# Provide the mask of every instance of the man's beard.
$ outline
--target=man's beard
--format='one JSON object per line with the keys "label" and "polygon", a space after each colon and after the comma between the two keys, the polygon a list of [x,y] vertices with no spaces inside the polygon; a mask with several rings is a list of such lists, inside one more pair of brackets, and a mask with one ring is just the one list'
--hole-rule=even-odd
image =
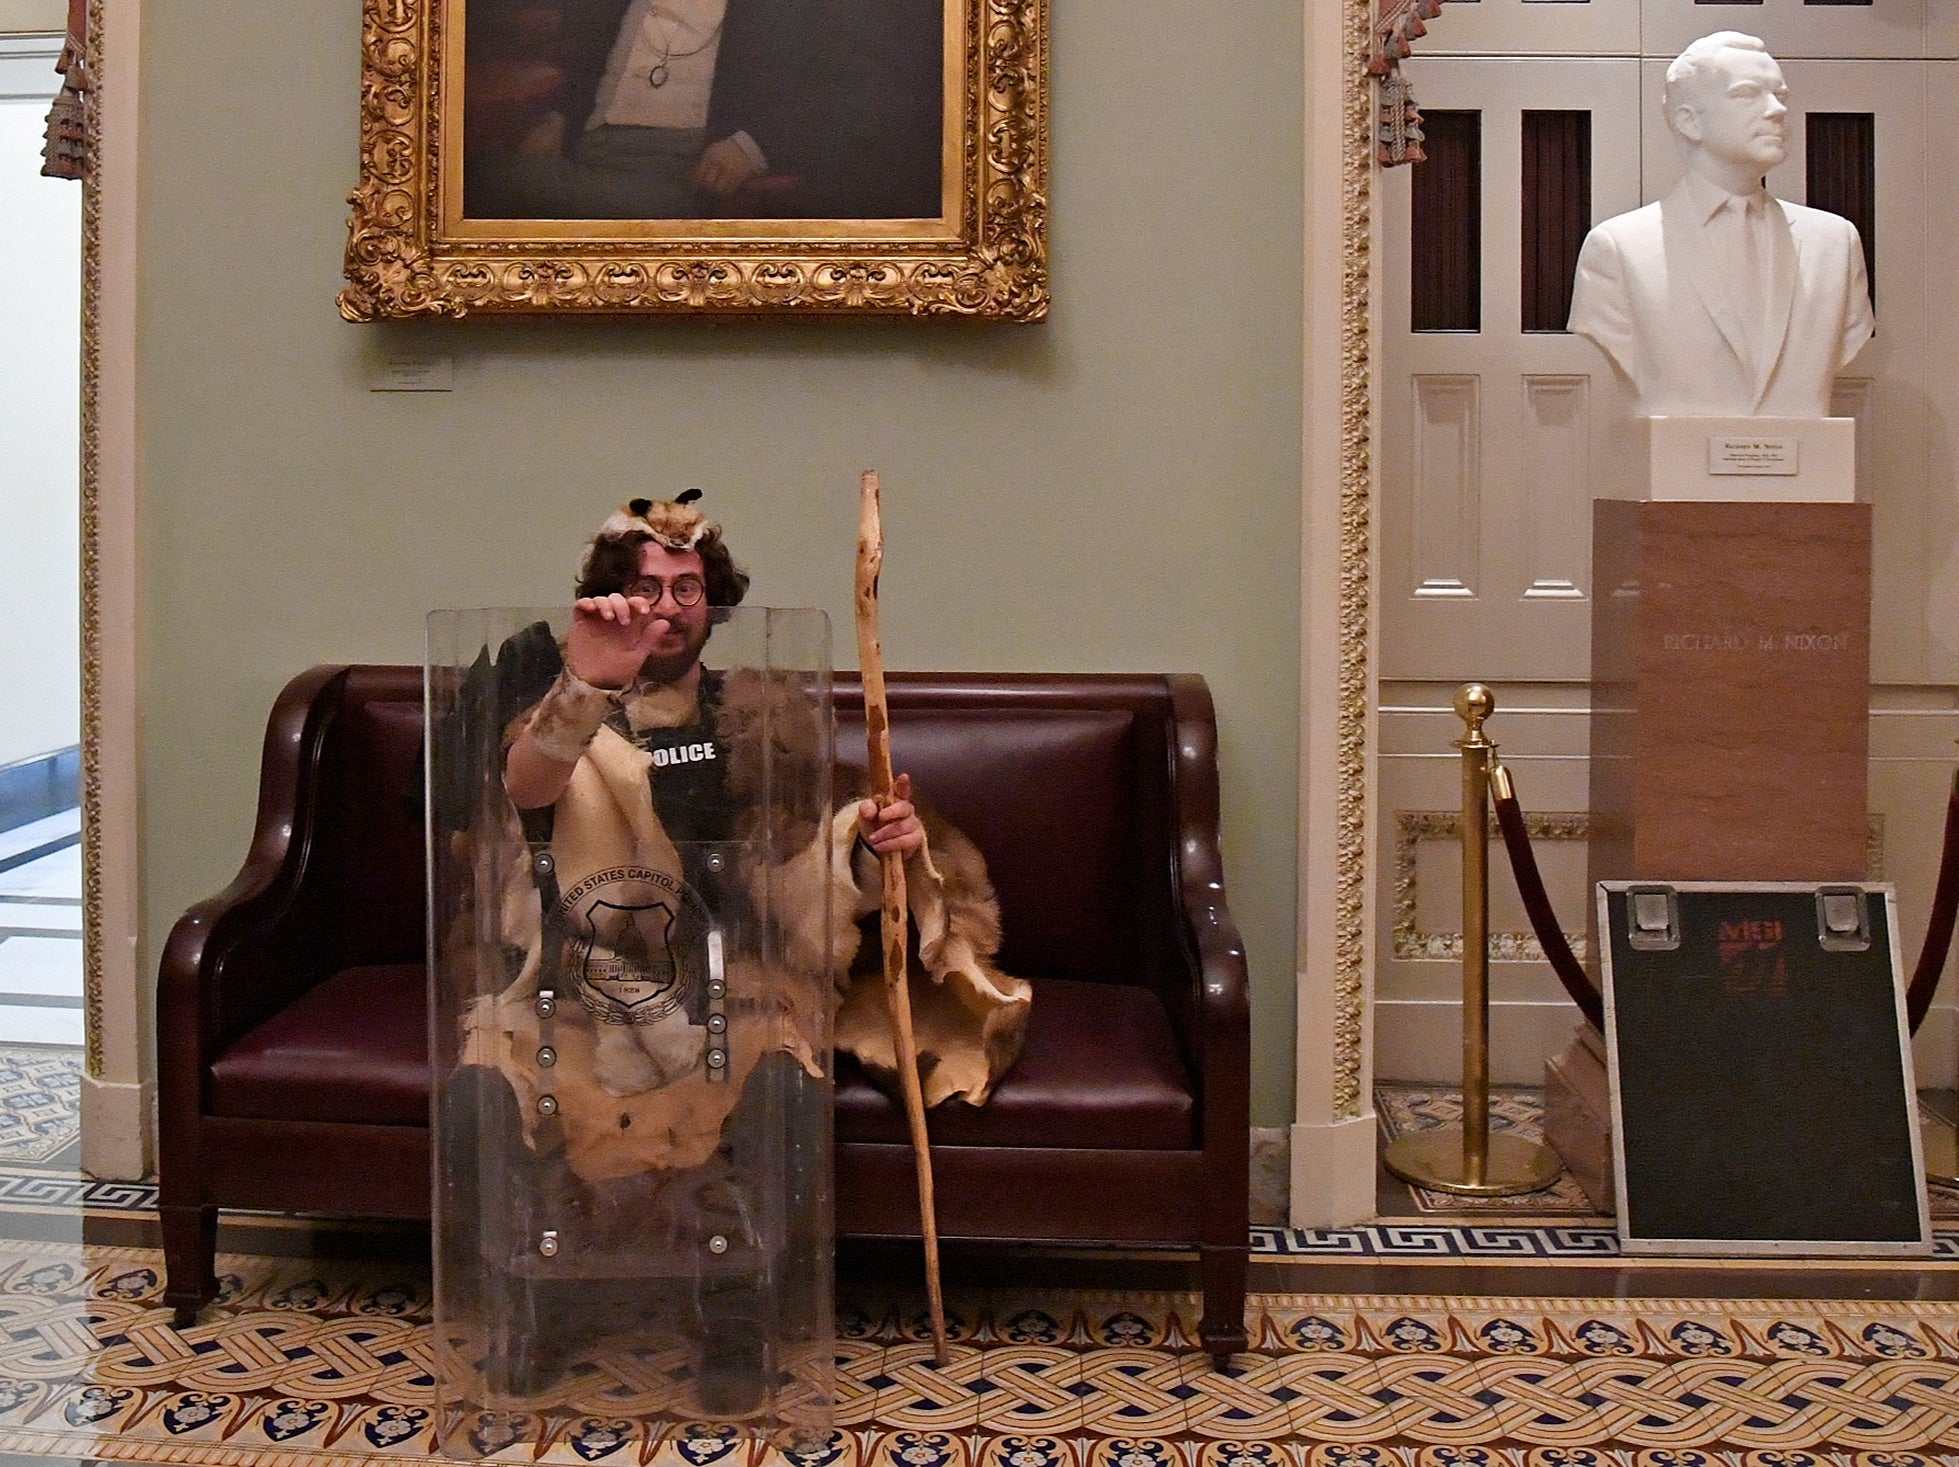
{"label": "man's beard", "polygon": [[683,648],[670,654],[653,654],[641,664],[640,677],[653,684],[664,685],[677,681],[687,673],[698,660],[712,631],[712,621],[701,622],[697,630],[690,633],[687,643]]}

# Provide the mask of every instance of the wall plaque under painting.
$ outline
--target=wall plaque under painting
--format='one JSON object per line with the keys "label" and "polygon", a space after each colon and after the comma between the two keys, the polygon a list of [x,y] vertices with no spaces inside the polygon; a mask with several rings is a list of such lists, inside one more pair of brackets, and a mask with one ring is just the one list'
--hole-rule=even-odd
{"label": "wall plaque under painting", "polygon": [[1036,320],[1046,315],[1047,0],[364,0],[360,163],[339,310],[349,320],[493,312],[624,313],[917,313]]}

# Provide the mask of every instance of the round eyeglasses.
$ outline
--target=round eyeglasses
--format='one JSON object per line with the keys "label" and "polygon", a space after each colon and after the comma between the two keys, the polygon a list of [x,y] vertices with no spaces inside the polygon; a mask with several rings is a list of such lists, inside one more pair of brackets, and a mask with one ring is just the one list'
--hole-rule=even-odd
{"label": "round eyeglasses", "polygon": [[663,594],[670,594],[675,604],[683,608],[690,608],[700,603],[705,595],[704,581],[698,575],[684,574],[666,582],[657,577],[643,577],[626,584],[624,594],[630,597],[641,597],[657,605]]}

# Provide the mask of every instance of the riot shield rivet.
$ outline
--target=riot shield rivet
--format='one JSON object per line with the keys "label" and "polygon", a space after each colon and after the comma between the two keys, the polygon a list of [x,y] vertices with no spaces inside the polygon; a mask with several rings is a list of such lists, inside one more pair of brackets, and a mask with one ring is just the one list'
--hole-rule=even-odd
{"label": "riot shield rivet", "polygon": [[549,1093],[539,1097],[537,1104],[537,1109],[540,1114],[546,1116],[551,1116],[556,1114],[559,1108],[557,1098]]}
{"label": "riot shield rivet", "polygon": [[716,1234],[710,1237],[708,1244],[709,1251],[717,1255],[725,1253],[729,1246],[729,1241],[725,1235]]}
{"label": "riot shield rivet", "polygon": [[721,852],[712,852],[707,855],[704,863],[708,871],[717,874],[724,870],[726,863],[726,857]]}
{"label": "riot shield rivet", "polygon": [[537,1053],[537,1061],[540,1066],[548,1068],[555,1065],[557,1057],[554,1049],[549,1046],[542,1046]]}
{"label": "riot shield rivet", "polygon": [[534,870],[537,875],[543,877],[548,877],[554,872],[555,864],[553,857],[548,853],[540,853],[534,857]]}
{"label": "riot shield rivet", "polygon": [[555,1257],[559,1250],[559,1234],[554,1230],[547,1230],[542,1233],[539,1243],[539,1251],[542,1256],[549,1257]]}
{"label": "riot shield rivet", "polygon": [[708,995],[710,999],[721,999],[726,997],[726,986],[725,981],[718,979],[710,981],[707,986]]}
{"label": "riot shield rivet", "polygon": [[718,1069],[726,1065],[726,1052],[717,1048],[708,1050],[707,1061],[710,1067]]}
{"label": "riot shield rivet", "polygon": [[540,1018],[549,1019],[555,1015],[555,999],[542,996],[536,1000],[536,1013]]}
{"label": "riot shield rivet", "polygon": [[712,1033],[718,1034],[724,1032],[727,1026],[726,1016],[719,1014],[712,1014],[707,1021],[707,1028]]}

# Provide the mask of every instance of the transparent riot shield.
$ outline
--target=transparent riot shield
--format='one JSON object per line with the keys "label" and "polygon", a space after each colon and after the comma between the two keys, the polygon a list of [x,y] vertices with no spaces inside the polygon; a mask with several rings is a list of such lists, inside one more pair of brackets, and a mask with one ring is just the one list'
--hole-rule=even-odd
{"label": "transparent riot shield", "polygon": [[436,1394],[445,1453],[478,1459],[524,1443],[567,1442],[585,1454],[614,1442],[730,1432],[796,1448],[830,1431],[833,1371],[830,1014],[835,924],[851,921],[832,896],[831,721],[827,620],[821,612],[741,607],[716,616],[693,695],[648,681],[616,697],[554,804],[520,812],[504,789],[506,747],[552,692],[567,611],[439,611],[427,623],[431,1018],[435,1071]]}

